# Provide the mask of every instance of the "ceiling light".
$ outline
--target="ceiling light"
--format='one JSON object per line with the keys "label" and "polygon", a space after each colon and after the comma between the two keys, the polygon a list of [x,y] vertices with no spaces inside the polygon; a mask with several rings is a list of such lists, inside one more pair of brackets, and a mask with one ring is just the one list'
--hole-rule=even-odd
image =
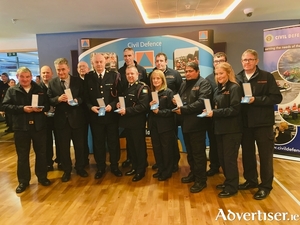
{"label": "ceiling light", "polygon": [[[196,21],[215,20],[222,20],[226,18],[236,7],[242,0],[234,0],[231,5],[228,6],[221,14],[207,15],[202,16],[184,17],[166,18],[154,19],[150,19],[147,17],[147,13],[146,13],[142,4],[142,0],[134,0],[140,12],[145,23],[146,24],[164,23],[183,22]],[[186,9],[187,9],[188,5],[190,7],[189,3],[185,5]]]}

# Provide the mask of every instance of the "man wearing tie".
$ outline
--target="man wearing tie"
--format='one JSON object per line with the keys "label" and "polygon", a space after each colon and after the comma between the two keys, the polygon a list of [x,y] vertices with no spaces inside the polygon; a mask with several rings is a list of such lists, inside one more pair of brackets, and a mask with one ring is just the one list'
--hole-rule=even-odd
{"label": "man wearing tie", "polygon": [[[56,108],[54,118],[54,126],[57,133],[61,154],[61,160],[64,173],[62,177],[62,182],[66,182],[71,179],[72,163],[70,155],[70,141],[73,141],[76,162],[75,167],[77,174],[83,177],[87,177],[88,175],[84,168],[84,134],[85,119],[81,105],[83,101],[83,81],[78,77],[69,76],[70,69],[69,68],[67,59],[63,58],[59,58],[54,61],[54,65],[58,76],[49,82],[48,93],[50,100],[50,104]],[[72,103],[65,92],[68,88],[72,94],[73,99]]]}
{"label": "man wearing tie", "polygon": [[[100,179],[106,171],[106,143],[107,143],[110,159],[110,167],[111,171],[115,176],[120,177],[122,176],[122,172],[118,169],[118,162],[120,158],[120,150],[118,124],[118,116],[114,111],[116,107],[118,91],[120,91],[120,86],[119,82],[120,78],[119,73],[112,71],[105,71],[105,57],[99,53],[94,53],[91,57],[92,66],[94,70],[85,75],[84,88],[85,102],[89,110],[90,123],[93,140],[94,157],[97,164],[97,171],[94,177],[96,179]],[[104,106],[100,109],[99,101],[103,101]]]}

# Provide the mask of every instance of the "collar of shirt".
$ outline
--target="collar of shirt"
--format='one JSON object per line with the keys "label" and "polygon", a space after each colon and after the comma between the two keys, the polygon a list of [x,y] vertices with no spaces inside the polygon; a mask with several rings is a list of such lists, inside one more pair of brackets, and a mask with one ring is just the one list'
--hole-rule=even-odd
{"label": "collar of shirt", "polygon": [[102,73],[100,73],[96,72],[98,76],[99,79],[100,75],[103,79],[105,72],[104,70]]}
{"label": "collar of shirt", "polygon": [[[64,84],[66,88],[69,88],[70,84],[70,75],[68,75],[67,79],[63,79],[65,80]],[[60,81],[62,80],[61,78]]]}

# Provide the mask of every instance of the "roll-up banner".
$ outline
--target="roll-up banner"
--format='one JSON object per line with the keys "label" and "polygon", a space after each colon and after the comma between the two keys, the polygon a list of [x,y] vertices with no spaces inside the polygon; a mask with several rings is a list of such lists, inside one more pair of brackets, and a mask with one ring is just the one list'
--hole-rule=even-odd
{"label": "roll-up banner", "polygon": [[264,30],[264,66],[265,70],[270,71],[274,76],[283,96],[282,102],[275,107],[275,123],[274,127],[275,141],[275,147],[274,151],[279,157],[300,160],[300,136],[299,132],[300,120],[300,25],[293,25],[295,26],[290,26],[267,29]]}

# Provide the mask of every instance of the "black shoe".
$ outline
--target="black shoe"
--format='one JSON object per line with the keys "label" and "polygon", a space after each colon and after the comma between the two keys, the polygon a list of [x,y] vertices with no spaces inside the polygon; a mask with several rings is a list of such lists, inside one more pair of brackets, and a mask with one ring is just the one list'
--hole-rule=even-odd
{"label": "black shoe", "polygon": [[197,193],[201,191],[208,186],[207,185],[206,183],[195,182],[193,186],[190,188],[190,192],[193,193]]}
{"label": "black shoe", "polygon": [[171,177],[169,176],[162,176],[162,175],[158,177],[158,181],[165,181]]}
{"label": "black shoe", "polygon": [[49,179],[45,178],[43,179],[39,179],[38,182],[43,186],[47,186],[51,185],[51,183]]}
{"label": "black shoe", "polygon": [[232,193],[224,190],[218,194],[218,197],[223,198],[227,198],[232,197],[232,196],[237,194],[237,192],[232,192]]}
{"label": "black shoe", "polygon": [[59,163],[57,165],[57,169],[61,171],[63,170],[62,165],[63,164]]}
{"label": "black shoe", "polygon": [[130,159],[126,159],[122,164],[122,167],[125,168],[130,166],[131,164],[131,160]]}
{"label": "black shoe", "polygon": [[71,173],[64,172],[64,173],[61,179],[63,183],[64,182],[68,182],[69,181],[71,177]]}
{"label": "black shoe", "polygon": [[161,172],[159,171],[157,172],[152,175],[154,177],[152,178],[157,178],[161,176]]}
{"label": "black shoe", "polygon": [[24,183],[19,183],[18,187],[16,189],[16,193],[20,193],[24,192],[29,185],[30,184]]}
{"label": "black shoe", "polygon": [[181,182],[184,183],[190,183],[195,181],[195,178],[193,174],[191,173],[189,173],[189,175],[185,177],[181,178]]}
{"label": "black shoe", "polygon": [[79,169],[81,170],[77,170],[77,174],[82,177],[88,177],[88,173],[83,169]]}
{"label": "black shoe", "polygon": [[152,169],[155,170],[159,169],[158,168],[158,165],[156,163],[152,165]]}
{"label": "black shoe", "polygon": [[257,200],[262,200],[266,198],[269,194],[270,192],[267,191],[262,189],[260,189],[254,194],[253,198]]}
{"label": "black shoe", "polygon": [[54,169],[52,165],[51,166],[47,166],[47,171],[50,172],[48,171],[53,171]]}
{"label": "black shoe", "polygon": [[216,189],[221,190],[223,190],[225,188],[225,184],[220,184],[216,186]]}
{"label": "black shoe", "polygon": [[141,180],[145,175],[143,174],[136,174],[132,179],[133,182],[136,182]]}
{"label": "black shoe", "polygon": [[137,171],[133,169],[125,173],[126,176],[131,176],[135,174],[136,172]]}
{"label": "black shoe", "polygon": [[117,167],[116,169],[112,169],[111,172],[117,177],[122,177],[123,174],[122,173]]}
{"label": "black shoe", "polygon": [[209,169],[206,173],[207,176],[212,176],[219,173],[219,171],[214,169]]}
{"label": "black shoe", "polygon": [[179,170],[179,166],[177,164],[173,166],[173,168],[172,172],[174,173],[178,171]]}
{"label": "black shoe", "polygon": [[94,176],[95,179],[99,179],[104,175],[105,171],[106,170],[98,170]]}
{"label": "black shoe", "polygon": [[255,188],[259,185],[252,183],[251,183],[247,181],[245,183],[241,184],[239,184],[238,189],[241,190],[247,190],[253,188]]}

